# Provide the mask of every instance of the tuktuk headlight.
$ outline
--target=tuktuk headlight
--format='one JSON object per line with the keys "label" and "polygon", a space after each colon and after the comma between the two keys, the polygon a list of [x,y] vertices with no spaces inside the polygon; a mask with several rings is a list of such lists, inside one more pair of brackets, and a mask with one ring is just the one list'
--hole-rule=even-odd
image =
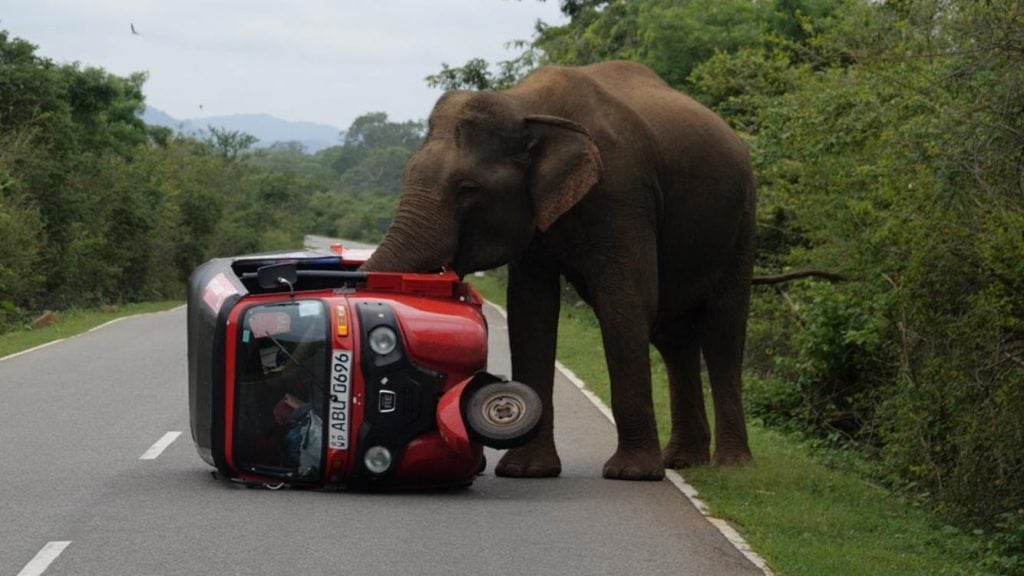
{"label": "tuktuk headlight", "polygon": [[396,333],[391,327],[385,326],[379,326],[370,331],[368,338],[370,348],[377,354],[384,357],[394,351],[397,346],[398,341],[398,337]]}
{"label": "tuktuk headlight", "polygon": [[392,454],[385,446],[373,446],[367,450],[364,456],[364,464],[369,471],[375,474],[381,474],[387,471],[390,467],[392,463]]}

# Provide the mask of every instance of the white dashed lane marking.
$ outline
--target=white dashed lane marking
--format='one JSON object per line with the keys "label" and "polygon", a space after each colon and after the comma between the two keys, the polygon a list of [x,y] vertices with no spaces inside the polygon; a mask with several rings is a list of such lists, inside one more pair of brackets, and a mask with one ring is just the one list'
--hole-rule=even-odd
{"label": "white dashed lane marking", "polygon": [[172,431],[166,433],[141,456],[139,460],[153,460],[160,456],[163,451],[181,435],[181,431]]}
{"label": "white dashed lane marking", "polygon": [[71,543],[70,541],[51,541],[46,544],[36,555],[18,574],[18,576],[37,576],[42,575],[49,566]]}

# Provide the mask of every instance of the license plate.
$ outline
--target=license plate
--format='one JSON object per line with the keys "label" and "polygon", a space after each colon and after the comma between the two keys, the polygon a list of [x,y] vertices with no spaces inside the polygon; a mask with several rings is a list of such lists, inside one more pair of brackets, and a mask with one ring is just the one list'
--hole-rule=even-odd
{"label": "license plate", "polygon": [[329,439],[329,448],[337,450],[348,450],[351,382],[352,351],[346,350],[333,350],[330,381]]}

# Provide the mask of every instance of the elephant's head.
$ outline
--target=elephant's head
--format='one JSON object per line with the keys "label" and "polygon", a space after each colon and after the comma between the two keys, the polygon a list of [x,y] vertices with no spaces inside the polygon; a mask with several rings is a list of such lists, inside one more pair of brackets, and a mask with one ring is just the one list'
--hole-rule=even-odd
{"label": "elephant's head", "polygon": [[449,92],[438,101],[430,117],[428,137],[406,165],[402,197],[387,236],[364,268],[368,270],[424,272],[450,266],[461,275],[502,265],[523,252],[538,231],[545,231],[564,213],[575,205],[599,180],[602,168],[599,151],[585,128],[564,118],[526,114],[512,96],[495,92]]}

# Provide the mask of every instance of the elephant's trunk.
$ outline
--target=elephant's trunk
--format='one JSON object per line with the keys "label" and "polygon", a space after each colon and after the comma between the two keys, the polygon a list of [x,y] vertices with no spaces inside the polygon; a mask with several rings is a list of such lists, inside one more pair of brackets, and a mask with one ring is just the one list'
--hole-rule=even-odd
{"label": "elephant's trunk", "polygon": [[431,272],[450,264],[454,258],[457,235],[457,229],[452,218],[445,216],[446,212],[438,208],[433,200],[422,198],[429,196],[421,191],[404,194],[395,217],[384,239],[368,261],[361,268],[367,271],[390,272]]}

